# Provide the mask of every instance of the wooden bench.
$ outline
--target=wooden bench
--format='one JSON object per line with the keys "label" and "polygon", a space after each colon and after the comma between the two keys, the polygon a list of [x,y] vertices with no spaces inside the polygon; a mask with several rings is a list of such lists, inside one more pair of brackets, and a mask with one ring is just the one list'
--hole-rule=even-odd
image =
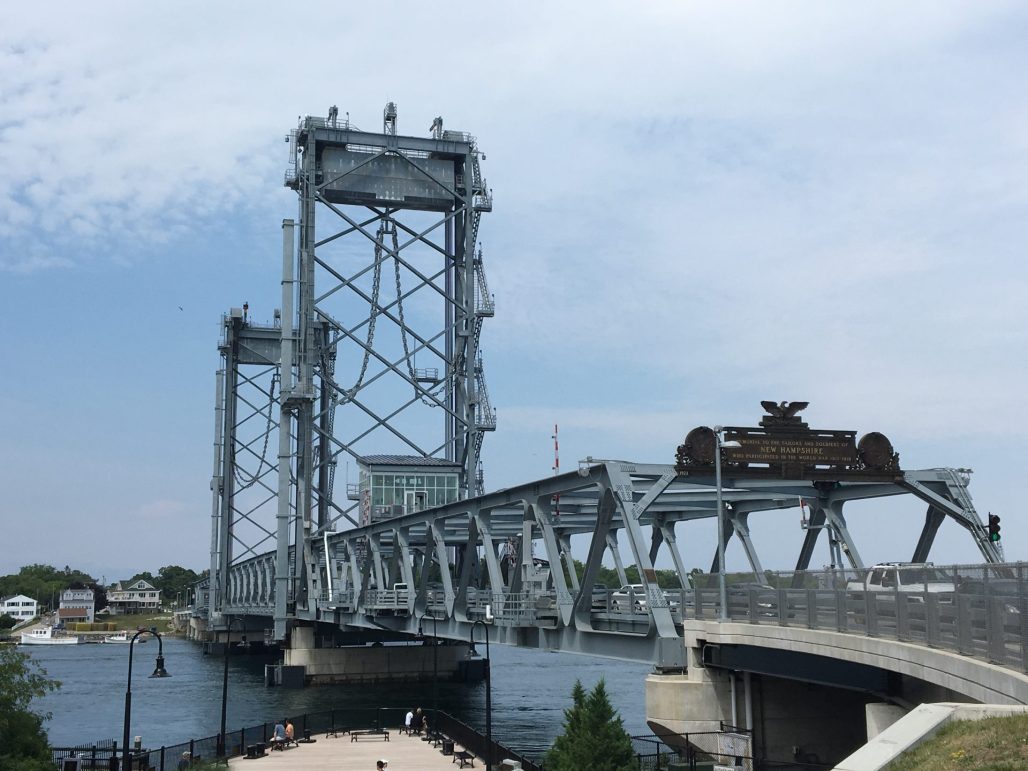
{"label": "wooden bench", "polygon": [[390,739],[388,730],[382,729],[364,729],[366,730],[350,731],[351,742],[357,741],[359,737],[383,738],[387,743]]}
{"label": "wooden bench", "polygon": [[473,761],[475,756],[470,752],[466,750],[462,750],[458,751],[455,751],[451,762],[459,762],[459,768],[463,768],[466,764],[474,767]]}

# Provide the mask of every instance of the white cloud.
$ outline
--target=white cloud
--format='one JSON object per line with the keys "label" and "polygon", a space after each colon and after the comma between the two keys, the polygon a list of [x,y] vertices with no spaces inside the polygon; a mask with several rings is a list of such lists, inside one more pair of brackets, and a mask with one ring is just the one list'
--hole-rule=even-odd
{"label": "white cloud", "polygon": [[[1028,201],[1028,114],[1023,105],[1025,11],[1018,3],[679,3],[547,5],[437,7],[407,2],[390,4],[388,13],[361,16],[338,4],[314,5],[311,26],[270,4],[252,3],[246,11],[196,2],[155,5],[123,2],[94,6],[52,3],[45,13],[0,9],[0,271],[25,278],[109,260],[145,273],[154,245],[189,249],[199,240],[233,250],[229,229],[247,230],[295,212],[293,195],[281,188],[285,135],[300,113],[324,114],[332,102],[364,129],[378,129],[382,103],[397,100],[402,132],[424,134],[434,116],[479,135],[497,205],[481,230],[498,313],[482,338],[502,431],[487,444],[512,455],[538,423],[543,439],[554,419],[613,454],[662,458],[669,438],[703,422],[751,422],[760,398],[809,398],[822,423],[883,430],[897,440],[1028,435],[1028,417],[1018,395],[1026,376],[1025,243]],[[581,455],[600,452],[583,440]]]}

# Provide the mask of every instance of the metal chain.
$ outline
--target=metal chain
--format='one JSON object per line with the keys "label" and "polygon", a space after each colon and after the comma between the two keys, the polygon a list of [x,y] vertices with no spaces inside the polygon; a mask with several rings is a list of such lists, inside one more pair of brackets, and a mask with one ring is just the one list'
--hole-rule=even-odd
{"label": "metal chain", "polygon": [[[357,380],[353,387],[344,391],[344,401],[351,401],[362,386],[369,364],[374,337],[377,317],[381,311],[379,303],[381,276],[383,238],[387,232],[387,225],[391,223],[390,218],[384,218],[381,223],[376,236],[371,304],[368,331],[361,369]],[[394,243],[396,238],[394,227],[393,232]]]}
{"label": "metal chain", "polygon": [[401,340],[407,369],[416,394],[418,393],[416,374],[414,369],[406,332],[406,325],[403,306],[399,256],[398,251],[398,241],[395,226],[392,232],[392,239],[394,259],[395,286],[396,290],[398,313],[400,325]]}
{"label": "metal chain", "polygon": [[275,388],[280,375],[276,372],[272,377],[269,393],[266,428],[264,434],[264,441],[257,472],[247,480],[237,463],[233,463],[233,471],[236,481],[241,485],[236,491],[244,490],[253,485],[262,474],[266,464],[270,470],[272,464],[266,463],[266,459],[272,425],[272,415],[275,398]]}

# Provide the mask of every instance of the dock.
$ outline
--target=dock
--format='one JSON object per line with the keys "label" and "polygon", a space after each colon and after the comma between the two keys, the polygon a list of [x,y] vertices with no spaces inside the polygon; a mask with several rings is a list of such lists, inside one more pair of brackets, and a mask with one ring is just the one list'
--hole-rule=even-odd
{"label": "dock", "polygon": [[[229,767],[238,771],[335,771],[341,768],[365,769],[374,771],[377,759],[388,760],[387,771],[452,771],[461,765],[450,755],[443,755],[439,746],[416,735],[409,736],[390,729],[388,742],[383,737],[359,736],[355,742],[350,734],[340,732],[338,736],[319,734],[311,737],[317,741],[308,744],[302,743],[281,751],[267,750],[265,756],[254,759],[239,757],[230,760]],[[484,763],[476,757],[464,767],[480,769],[484,768]],[[454,749],[459,752],[465,749],[458,744]]]}

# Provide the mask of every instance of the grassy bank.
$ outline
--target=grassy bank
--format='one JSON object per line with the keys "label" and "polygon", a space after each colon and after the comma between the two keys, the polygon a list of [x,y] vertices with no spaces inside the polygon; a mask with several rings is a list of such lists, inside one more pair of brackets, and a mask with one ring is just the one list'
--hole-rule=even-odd
{"label": "grassy bank", "polygon": [[[114,631],[124,631],[133,632],[140,628],[149,629],[154,626],[161,635],[172,632],[170,626],[172,619],[172,613],[159,613],[161,614],[105,616],[98,617],[97,621],[112,625],[114,630],[105,630],[102,634],[110,634]],[[84,633],[76,629],[74,625],[69,625],[72,633]],[[101,634],[98,630],[90,634]]]}
{"label": "grassy bank", "polygon": [[887,766],[886,771],[1022,771],[1028,768],[1028,714],[1009,717],[990,718],[978,721],[960,721],[951,723],[942,729],[937,735]]}

